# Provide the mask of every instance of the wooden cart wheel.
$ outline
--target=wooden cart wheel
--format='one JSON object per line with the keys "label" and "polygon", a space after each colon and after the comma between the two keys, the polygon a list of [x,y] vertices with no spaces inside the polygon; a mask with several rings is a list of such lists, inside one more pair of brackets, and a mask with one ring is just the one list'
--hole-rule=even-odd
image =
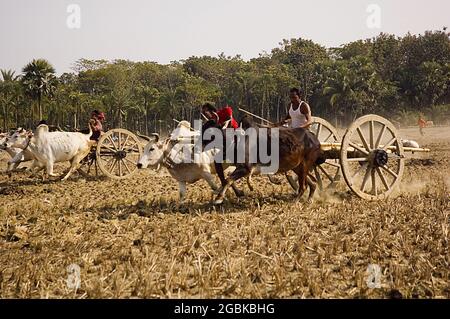
{"label": "wooden cart wheel", "polygon": [[340,156],[340,160],[344,179],[351,190],[360,197],[367,200],[377,200],[386,198],[395,188],[400,182],[404,167],[404,153],[403,146],[394,125],[386,119],[380,116],[374,115],[367,115],[357,119],[347,130],[342,141]]}
{"label": "wooden cart wheel", "polygon": [[[328,159],[322,164],[315,167],[312,173],[316,178],[320,190],[325,190],[334,188],[340,180],[341,174],[341,169],[339,159]],[[313,122],[309,130],[316,135],[321,143],[340,143],[341,139],[340,135],[331,123],[319,117],[312,117]],[[298,179],[296,175],[287,175],[288,182],[294,190],[298,191]]]}
{"label": "wooden cart wheel", "polygon": [[121,179],[129,177],[136,173],[137,169],[136,165],[143,152],[141,143],[137,137],[129,131],[124,129],[112,129],[101,136],[98,143],[96,153],[97,162],[100,169],[106,176],[115,179]]}
{"label": "wooden cart wheel", "polygon": [[[314,169],[314,175],[317,179],[319,188],[323,190],[334,188],[340,180],[341,176],[341,169],[339,159],[327,159],[322,165],[317,165]],[[336,128],[332,124],[325,120],[321,118],[317,117],[313,117],[313,123],[310,128],[310,131],[314,133],[317,137],[321,143],[341,143],[341,138]]]}

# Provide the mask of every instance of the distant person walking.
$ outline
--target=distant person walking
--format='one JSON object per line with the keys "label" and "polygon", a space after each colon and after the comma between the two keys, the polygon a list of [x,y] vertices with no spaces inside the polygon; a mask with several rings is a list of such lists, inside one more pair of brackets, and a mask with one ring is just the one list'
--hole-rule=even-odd
{"label": "distant person walking", "polygon": [[424,130],[422,130],[426,127],[426,123],[425,119],[423,119],[422,115],[419,115],[418,124],[420,132],[420,133],[423,137],[425,134],[424,135]]}

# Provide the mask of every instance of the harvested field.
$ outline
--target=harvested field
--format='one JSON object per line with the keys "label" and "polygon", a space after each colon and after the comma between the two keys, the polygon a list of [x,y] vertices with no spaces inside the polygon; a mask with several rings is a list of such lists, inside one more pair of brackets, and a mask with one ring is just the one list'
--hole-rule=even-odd
{"label": "harvested field", "polygon": [[[165,173],[141,171],[130,179],[119,181],[104,179],[74,177],[65,182],[30,179],[26,173],[18,173],[10,179],[4,175],[0,176],[0,298],[7,298],[242,298],[450,298],[450,203],[450,127],[426,128],[424,138],[418,135],[418,129],[400,130],[401,137],[417,140],[422,146],[431,148],[431,153],[411,156],[407,161],[401,186],[388,201],[368,202],[351,195],[343,180],[334,193],[317,195],[314,204],[293,202],[289,184],[273,185],[264,177],[255,177],[256,191],[250,194],[244,183],[239,183],[249,196],[239,200],[232,194],[221,208],[210,205],[212,193],[204,181],[188,186],[187,202],[180,206],[177,201],[178,184]],[[76,291],[67,287],[67,266],[78,264],[81,271],[81,287]],[[369,288],[367,284],[369,264],[376,264],[381,268],[380,288]],[[6,163],[2,160],[1,169],[5,169]]]}

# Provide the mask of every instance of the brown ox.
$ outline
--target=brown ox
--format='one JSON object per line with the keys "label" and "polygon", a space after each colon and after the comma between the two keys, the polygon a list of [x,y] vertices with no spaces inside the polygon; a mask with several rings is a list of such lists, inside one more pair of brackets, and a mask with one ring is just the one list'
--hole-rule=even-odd
{"label": "brown ox", "polygon": [[[297,196],[297,200],[301,198],[305,191],[307,186],[311,189],[307,200],[311,203],[316,187],[316,179],[309,173],[315,165],[323,161],[320,143],[316,136],[308,130],[301,128],[289,128],[279,127],[279,149],[278,168],[277,173],[285,173],[291,170],[297,174],[299,187]],[[219,204],[223,203],[224,196],[227,190],[236,181],[244,177],[252,176],[251,174],[260,173],[263,166],[267,166],[269,164],[262,164],[258,155],[256,163],[250,163],[248,151],[260,148],[261,143],[267,143],[270,154],[271,137],[272,133],[269,129],[262,139],[258,132],[261,128],[254,124],[249,117],[244,116],[241,122],[241,127],[245,130],[251,127],[255,129],[258,137],[256,140],[245,136],[245,163],[237,164],[235,171],[233,171],[220,191],[214,203]]]}

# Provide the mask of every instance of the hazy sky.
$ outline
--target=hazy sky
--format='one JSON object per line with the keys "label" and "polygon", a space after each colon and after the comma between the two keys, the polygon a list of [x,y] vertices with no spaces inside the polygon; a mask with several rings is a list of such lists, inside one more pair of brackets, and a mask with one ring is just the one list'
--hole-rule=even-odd
{"label": "hazy sky", "polygon": [[[46,58],[55,66],[58,74],[69,71],[75,61],[82,57],[92,59],[114,59],[119,58],[140,61],[148,60],[166,63],[196,55],[217,55],[223,52],[227,55],[241,54],[244,59],[249,59],[264,51],[269,51],[285,38],[307,38],[328,47],[337,46],[350,41],[374,36],[381,32],[403,35],[409,31],[413,33],[422,33],[426,30],[440,29],[444,26],[450,27],[450,0],[309,0],[131,0],[0,0],[0,68],[12,69],[20,72],[22,67],[33,58]],[[68,4],[78,4],[81,10],[81,25],[79,29],[67,28]],[[370,13],[365,12],[369,4],[378,4],[380,8],[381,28],[369,28],[366,21]]]}

